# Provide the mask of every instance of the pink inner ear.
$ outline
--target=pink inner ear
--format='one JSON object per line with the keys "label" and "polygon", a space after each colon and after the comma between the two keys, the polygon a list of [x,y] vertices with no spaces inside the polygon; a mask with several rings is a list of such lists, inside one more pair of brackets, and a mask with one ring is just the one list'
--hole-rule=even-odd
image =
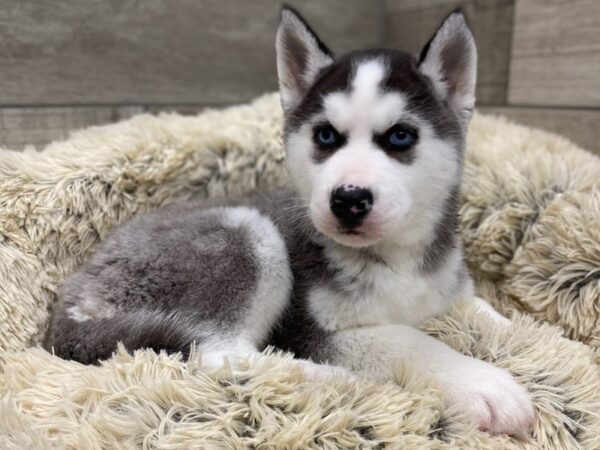
{"label": "pink inner ear", "polygon": [[462,115],[466,111],[470,111],[474,108],[477,57],[473,37],[462,16],[454,14],[447,19],[432,41],[420,66],[422,72],[431,78],[438,93],[449,101],[456,111]]}
{"label": "pink inner ear", "polygon": [[471,71],[470,63],[471,65],[470,54],[471,50],[467,35],[459,34],[449,41],[443,48],[441,54],[442,70],[444,78],[449,89],[448,95],[453,95],[462,92],[468,85],[467,79],[470,78],[469,72]]}
{"label": "pink inner ear", "polygon": [[304,76],[307,70],[308,60],[309,56],[305,43],[300,40],[299,37],[292,34],[288,34],[283,37],[285,50],[284,51],[284,56],[288,80],[286,80],[288,86],[298,89],[300,92],[307,88]]}
{"label": "pink inner ear", "polygon": [[315,77],[321,68],[332,62],[331,53],[302,17],[295,11],[288,7],[283,7],[282,16],[277,35],[277,58],[279,81],[284,109],[291,109],[308,90],[314,81]]}

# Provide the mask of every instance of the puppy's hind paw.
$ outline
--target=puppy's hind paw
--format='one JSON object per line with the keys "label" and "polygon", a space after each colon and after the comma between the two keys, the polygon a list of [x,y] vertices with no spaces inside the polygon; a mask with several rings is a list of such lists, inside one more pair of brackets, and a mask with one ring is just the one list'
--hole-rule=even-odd
{"label": "puppy's hind paw", "polygon": [[302,369],[308,381],[323,381],[328,379],[339,378],[345,379],[347,381],[356,381],[357,377],[349,371],[342,367],[324,364],[318,364],[308,360],[295,360]]}

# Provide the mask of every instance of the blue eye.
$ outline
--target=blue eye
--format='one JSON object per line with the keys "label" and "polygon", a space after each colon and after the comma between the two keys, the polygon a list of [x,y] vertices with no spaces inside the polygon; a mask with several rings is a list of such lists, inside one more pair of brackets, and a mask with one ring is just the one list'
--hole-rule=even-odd
{"label": "blue eye", "polygon": [[330,125],[324,125],[316,128],[314,132],[314,139],[317,145],[322,148],[328,148],[337,147],[340,143],[341,137],[337,131]]}
{"label": "blue eye", "polygon": [[336,136],[333,130],[329,128],[322,128],[318,133],[318,139],[321,144],[326,145],[331,145],[335,143],[336,141]]}
{"label": "blue eye", "polygon": [[397,123],[382,134],[373,134],[374,143],[383,150],[401,162],[410,162],[415,157],[413,149],[418,140],[418,130],[409,124]]}
{"label": "blue eye", "polygon": [[416,140],[415,134],[407,130],[403,129],[397,129],[391,131],[388,136],[388,142],[394,147],[401,149],[407,149],[413,145]]}

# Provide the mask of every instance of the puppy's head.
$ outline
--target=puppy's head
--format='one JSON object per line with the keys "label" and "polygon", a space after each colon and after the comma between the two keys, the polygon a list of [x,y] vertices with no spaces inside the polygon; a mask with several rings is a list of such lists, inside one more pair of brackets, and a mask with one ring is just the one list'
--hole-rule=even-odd
{"label": "puppy's head", "polygon": [[336,59],[301,17],[293,10],[284,7],[276,39],[277,63],[281,99],[285,117],[285,142],[291,179],[308,205],[312,221],[318,230],[343,245],[361,247],[387,242],[408,245],[423,239],[441,218],[448,198],[455,193],[461,178],[464,141],[467,125],[473,111],[476,73],[476,49],[472,35],[461,13],[451,13],[424,49],[419,60],[403,51],[381,50],[354,52]]}

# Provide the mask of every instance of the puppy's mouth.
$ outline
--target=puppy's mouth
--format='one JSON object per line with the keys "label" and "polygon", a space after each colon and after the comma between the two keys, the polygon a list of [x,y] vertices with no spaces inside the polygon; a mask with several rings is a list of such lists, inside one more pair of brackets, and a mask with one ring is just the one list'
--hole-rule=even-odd
{"label": "puppy's mouth", "polygon": [[341,229],[334,233],[326,233],[329,237],[338,243],[348,247],[360,248],[367,247],[374,245],[380,241],[381,237],[376,234],[357,229]]}
{"label": "puppy's mouth", "polygon": [[346,227],[332,220],[325,226],[321,225],[316,227],[319,231],[340,244],[351,247],[365,247],[373,245],[381,240],[381,234],[373,224],[364,223],[357,227]]}
{"label": "puppy's mouth", "polygon": [[344,235],[353,236],[364,236],[365,234],[366,233],[350,228],[345,228],[337,226],[337,232]]}
{"label": "puppy's mouth", "polygon": [[345,246],[356,247],[365,247],[370,246],[380,241],[384,236],[384,231],[379,222],[378,217],[374,215],[355,225],[344,224],[329,212],[323,212],[316,210],[311,215],[312,221],[317,230],[329,238]]}

